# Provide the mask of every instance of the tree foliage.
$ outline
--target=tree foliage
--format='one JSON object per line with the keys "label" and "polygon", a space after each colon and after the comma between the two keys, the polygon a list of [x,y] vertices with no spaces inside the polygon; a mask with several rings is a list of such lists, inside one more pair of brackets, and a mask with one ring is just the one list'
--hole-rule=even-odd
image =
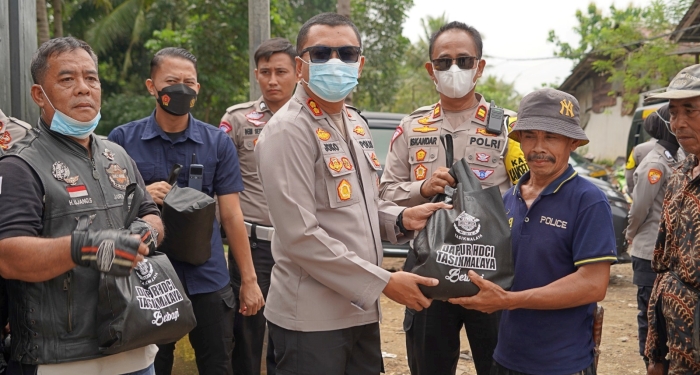
{"label": "tree foliage", "polygon": [[555,44],[557,48],[556,55],[568,58],[578,63],[588,56],[594,58],[593,69],[597,72],[609,76],[608,80],[617,89],[608,94],[612,96],[622,95],[625,112],[631,111],[636,104],[640,93],[648,90],[665,86],[676,73],[690,62],[689,58],[672,53],[679,47],[664,37],[657,37],[671,32],[687,8],[689,1],[683,0],[666,3],[660,0],[654,0],[647,8],[630,5],[625,8],[616,8],[613,4],[609,9],[609,14],[606,14],[592,2],[585,11],[578,10],[576,14],[578,25],[573,28],[581,38],[577,46],[562,41],[554,31],[550,31],[548,41]]}
{"label": "tree foliage", "polygon": [[359,87],[353,98],[354,104],[361,108],[366,108],[377,111],[385,111],[390,108],[399,85],[399,78],[401,62],[406,51],[410,44],[409,40],[402,35],[403,27],[407,12],[413,4],[413,0],[363,0],[352,2],[352,18],[361,33],[363,41],[363,49],[366,60]]}
{"label": "tree foliage", "polygon": [[[449,21],[446,14],[437,17],[427,16],[421,20],[422,34],[418,41],[409,46],[404,55],[400,69],[398,90],[388,110],[399,113],[410,113],[420,107],[430,105],[439,100],[439,95],[433,82],[425,69],[425,65],[429,60],[429,39],[432,34]],[[521,95],[516,91],[513,83],[488,74],[488,65],[484,76],[477,82],[476,91],[483,95],[487,101],[494,100],[497,105],[513,110],[517,110]]]}
{"label": "tree foliage", "polygon": [[[56,0],[36,0],[46,4],[49,25],[41,26],[50,33],[63,29],[63,33],[88,41],[98,54],[103,95],[102,118],[98,132],[106,134],[115,126],[149,115],[157,103],[145,90],[144,81],[149,77],[150,61],[154,53],[165,47],[175,46],[189,49],[198,58],[198,79],[202,86],[193,114],[204,121],[216,123],[229,105],[247,101],[249,89],[248,68],[248,0],[61,0],[60,18]],[[446,16],[424,19],[424,37],[413,46],[403,35],[403,25],[414,0],[351,0],[351,18],[361,32],[366,63],[353,99],[355,105],[363,110],[409,112],[420,106],[434,103],[438,98],[434,86],[423,66],[428,59],[428,39],[431,33],[447,21]],[[295,45],[298,30],[305,21],[320,12],[336,12],[337,0],[270,0],[271,37],[286,37]],[[494,78],[482,78],[479,90],[494,97],[500,103],[513,94],[512,85]]]}

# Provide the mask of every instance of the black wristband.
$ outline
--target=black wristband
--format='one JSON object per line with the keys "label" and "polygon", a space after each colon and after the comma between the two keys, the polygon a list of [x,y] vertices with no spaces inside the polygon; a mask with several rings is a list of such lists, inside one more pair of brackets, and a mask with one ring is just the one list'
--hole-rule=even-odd
{"label": "black wristband", "polygon": [[404,227],[403,222],[403,213],[405,210],[405,209],[401,211],[401,212],[397,217],[396,224],[403,235],[407,235],[409,231]]}

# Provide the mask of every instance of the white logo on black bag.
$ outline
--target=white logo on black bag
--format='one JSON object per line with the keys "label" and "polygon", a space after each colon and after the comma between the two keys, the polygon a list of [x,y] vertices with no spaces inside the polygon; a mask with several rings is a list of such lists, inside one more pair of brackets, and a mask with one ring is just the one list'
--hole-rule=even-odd
{"label": "white logo on black bag", "polygon": [[145,281],[149,279],[150,279],[153,274],[153,267],[151,263],[149,263],[147,259],[144,259],[136,265],[135,270],[136,274],[139,278],[141,281]]}
{"label": "white logo on black bag", "polygon": [[480,233],[481,225],[479,219],[463,211],[455,220],[453,225],[458,235],[456,235],[457,239],[464,241],[474,241],[482,237]]}

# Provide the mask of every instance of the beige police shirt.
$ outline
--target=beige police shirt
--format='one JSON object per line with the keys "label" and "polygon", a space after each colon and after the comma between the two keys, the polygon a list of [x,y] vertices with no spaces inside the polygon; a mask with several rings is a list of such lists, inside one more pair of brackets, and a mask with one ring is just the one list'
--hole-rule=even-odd
{"label": "beige police shirt", "polygon": [[[500,135],[489,133],[486,129],[490,104],[486,102],[480,94],[476,94],[479,101],[477,106],[453,117],[467,119],[462,124],[454,124],[449,123],[439,102],[431,106],[422,107],[403,119],[393,136],[380,186],[380,196],[403,206],[410,207],[430,201],[420,194],[420,186],[440,167],[446,166],[445,149],[440,140],[440,135],[451,134],[453,139],[454,162],[466,158],[473,172],[480,181],[483,187],[498,186],[502,194],[512,185],[504,164],[508,146],[507,132],[505,127]],[[508,111],[508,115],[516,115],[512,111]]]}
{"label": "beige police shirt", "polygon": [[635,188],[632,194],[633,203],[628,214],[629,223],[625,233],[626,240],[632,240],[631,255],[641,259],[652,260],[654,248],[657,240],[665,190],[674,169],[680,166],[685,158],[684,152],[680,148],[675,158],[660,144],[654,143],[653,148],[642,160],[634,172],[634,178]]}
{"label": "beige police shirt", "polygon": [[[292,99],[269,121],[259,138],[255,150],[259,175],[263,184],[275,233],[272,242],[272,253],[276,263],[272,271],[270,287],[264,314],[269,321],[288,330],[303,331],[324,331],[341,329],[377,322],[380,316],[379,297],[389,280],[390,273],[382,268],[382,239],[397,242],[396,218],[403,208],[378,198],[380,162],[375,154],[373,141],[368,126],[355,110],[348,109],[343,114],[348,141],[343,140],[328,114],[324,113],[299,85]],[[401,238],[406,241],[413,237],[412,233]]]}
{"label": "beige police shirt", "polygon": [[31,128],[29,124],[16,118],[6,116],[0,109],[0,149],[3,151],[10,149],[13,145],[24,137]]}
{"label": "beige police shirt", "polygon": [[626,165],[625,174],[627,189],[627,193],[631,196],[633,192],[636,181],[634,179],[634,174],[637,168],[645,157],[647,156],[657,143],[657,139],[653,138],[648,141],[639,144],[633,148],[630,154]]}
{"label": "beige police shirt", "polygon": [[229,107],[221,120],[219,128],[229,135],[237,149],[244,190],[239,194],[241,208],[245,220],[249,222],[267,226],[271,226],[267,204],[263,192],[263,188],[258,176],[254,153],[254,148],[261,132],[273,115],[261,96],[258,100],[240,104]]}

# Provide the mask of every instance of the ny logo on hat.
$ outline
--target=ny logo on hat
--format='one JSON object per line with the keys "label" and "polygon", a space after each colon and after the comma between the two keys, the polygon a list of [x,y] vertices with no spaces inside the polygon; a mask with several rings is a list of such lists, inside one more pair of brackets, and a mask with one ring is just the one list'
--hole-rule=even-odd
{"label": "ny logo on hat", "polygon": [[575,115],[574,114],[573,103],[567,99],[563,99],[560,103],[561,105],[560,114],[571,117],[572,119]]}

